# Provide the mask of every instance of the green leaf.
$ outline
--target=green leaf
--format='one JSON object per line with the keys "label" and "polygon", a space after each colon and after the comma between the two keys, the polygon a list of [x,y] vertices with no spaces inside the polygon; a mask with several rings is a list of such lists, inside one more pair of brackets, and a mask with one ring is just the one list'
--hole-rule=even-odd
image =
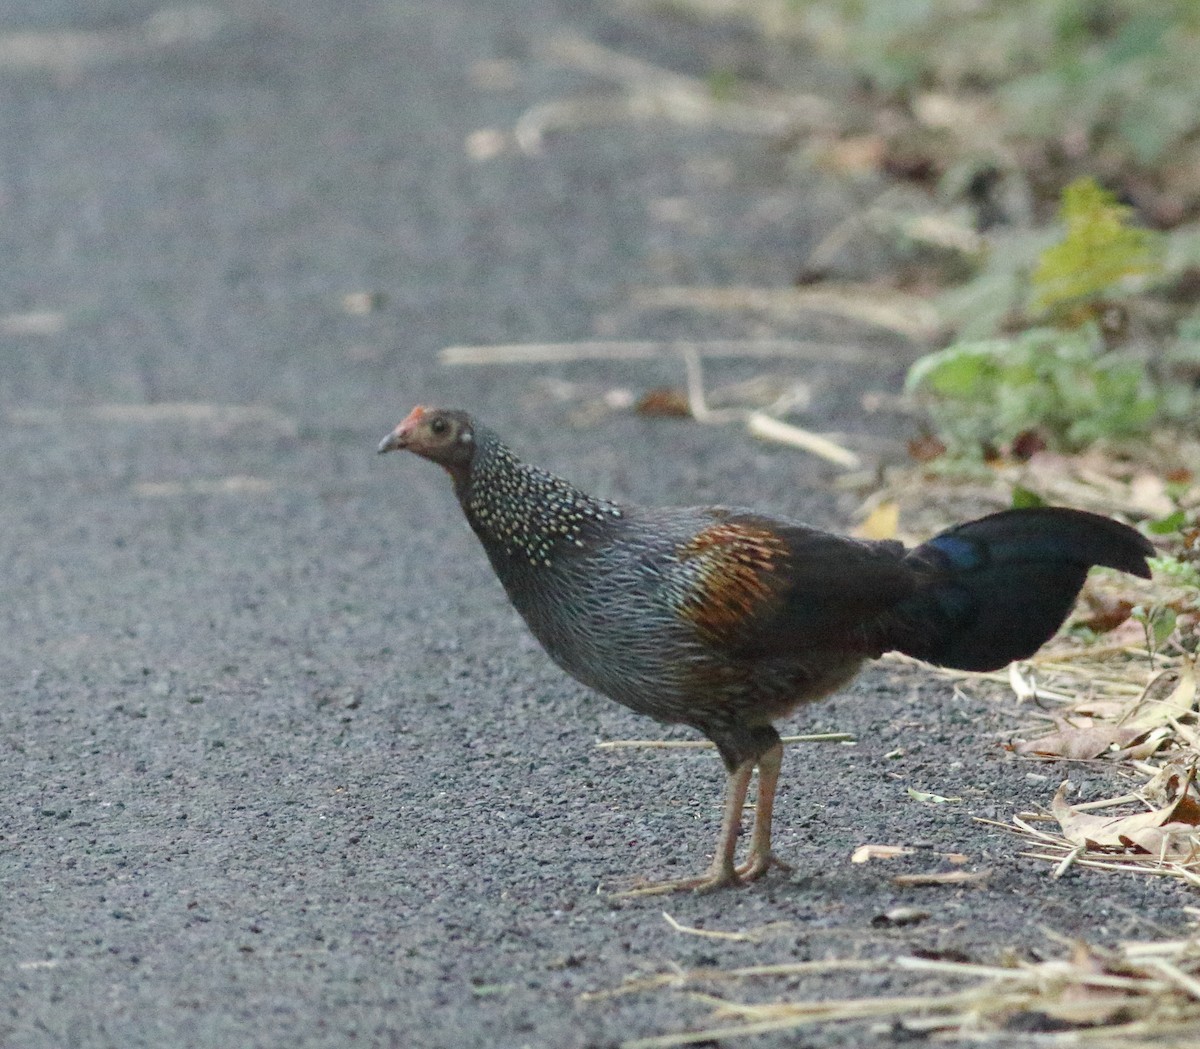
{"label": "green leaf", "polygon": [[1177,613],[1171,608],[1163,606],[1156,609],[1157,615],[1152,617],[1151,624],[1156,645],[1160,646],[1164,644],[1174,630],[1177,622]]}
{"label": "green leaf", "polygon": [[1139,604],[1130,613],[1132,619],[1141,623],[1146,633],[1148,647],[1155,651],[1168,639],[1174,630],[1177,622],[1177,614],[1173,609],[1164,605],[1156,604],[1147,609]]}
{"label": "green leaf", "polygon": [[1031,279],[1034,292],[1032,307],[1041,312],[1069,305],[1091,302],[1119,293],[1121,284],[1129,278],[1153,276],[1161,271],[1162,239],[1152,231],[1129,226],[1132,209],[1119,203],[1114,194],[1102,188],[1090,177],[1071,182],[1064,190],[1060,216],[1066,226],[1066,234],[1060,242],[1043,251]]}
{"label": "green leaf", "polygon": [[1012,338],[958,343],[916,361],[906,377],[906,390],[920,395],[928,407],[936,431],[954,457],[978,457],[980,445],[1010,443],[1024,431],[1035,430],[1052,444],[1070,449],[1084,447],[1100,438],[1141,435],[1158,415],[1162,403],[1150,385],[1141,363],[1113,353],[1105,353],[1099,331],[1092,326],[1071,330],[1037,327]]}
{"label": "green leaf", "polygon": [[973,395],[992,378],[993,358],[997,351],[1003,352],[1004,345],[1003,339],[990,342],[960,343],[918,359],[911,368],[906,379],[905,388],[909,393],[923,386],[938,394],[950,397],[968,397]]}
{"label": "green leaf", "polygon": [[1172,513],[1162,518],[1146,523],[1146,530],[1155,535],[1165,535],[1180,531],[1184,526],[1187,520],[1187,515],[1184,509],[1178,509]]}
{"label": "green leaf", "polygon": [[1014,485],[1012,493],[1011,506],[1015,509],[1023,509],[1043,507],[1047,505],[1046,501],[1038,494],[1020,485]]}
{"label": "green leaf", "polygon": [[1200,589],[1200,565],[1194,564],[1169,555],[1149,557],[1147,560],[1153,572],[1166,578],[1172,586]]}

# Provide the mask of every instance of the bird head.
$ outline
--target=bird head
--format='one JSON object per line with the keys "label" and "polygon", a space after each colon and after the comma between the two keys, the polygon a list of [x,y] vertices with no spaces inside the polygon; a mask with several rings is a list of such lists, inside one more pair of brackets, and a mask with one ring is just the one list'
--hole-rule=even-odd
{"label": "bird head", "polygon": [[396,450],[407,450],[439,464],[455,477],[469,473],[475,450],[475,438],[473,422],[470,416],[461,411],[429,408],[418,406],[379,443],[378,452],[383,453]]}

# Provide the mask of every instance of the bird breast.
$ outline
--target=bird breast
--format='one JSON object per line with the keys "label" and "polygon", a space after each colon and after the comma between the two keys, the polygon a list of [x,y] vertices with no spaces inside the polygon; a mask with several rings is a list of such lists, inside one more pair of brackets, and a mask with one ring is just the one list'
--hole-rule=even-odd
{"label": "bird breast", "polygon": [[662,543],[590,542],[585,548],[555,557],[550,567],[501,556],[507,563],[495,566],[512,602],[553,661],[581,682],[639,711],[666,716],[653,708],[672,703],[671,697],[681,690],[682,668],[702,656],[704,647],[690,624],[676,614],[668,599],[669,585]]}

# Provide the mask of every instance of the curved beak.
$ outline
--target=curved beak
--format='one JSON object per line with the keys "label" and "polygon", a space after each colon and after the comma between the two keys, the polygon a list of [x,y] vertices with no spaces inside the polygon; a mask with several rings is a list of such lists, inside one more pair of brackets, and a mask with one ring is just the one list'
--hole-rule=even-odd
{"label": "curved beak", "polygon": [[381,454],[396,450],[400,450],[408,448],[414,431],[428,410],[421,406],[417,406],[379,444],[377,450]]}
{"label": "curved beak", "polygon": [[402,424],[384,437],[377,448],[377,452],[381,454],[396,450],[401,450],[407,447],[409,432]]}

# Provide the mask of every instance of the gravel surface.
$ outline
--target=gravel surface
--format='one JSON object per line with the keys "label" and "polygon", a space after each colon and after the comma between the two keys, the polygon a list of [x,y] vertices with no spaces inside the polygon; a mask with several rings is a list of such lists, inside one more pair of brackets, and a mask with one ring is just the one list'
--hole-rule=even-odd
{"label": "gravel surface", "polygon": [[[581,1000],[643,971],[925,951],[982,961],[1058,948],[1043,930],[1110,940],[1178,932],[1186,893],[1175,884],[1077,871],[1056,883],[1010,839],[971,822],[1047,800],[1064,771],[1011,760],[998,745],[1008,709],[922,671],[881,666],[786,728],[853,732],[859,743],[791,747],[776,814],[777,851],[795,866],[743,891],[619,902],[605,893],[637,876],[693,873],[705,864],[718,819],[721,770],[711,751],[597,750],[598,739],[674,735],[565,680],[524,632],[461,517],[442,473],[410,457],[374,455],[377,440],[417,402],[471,407],[528,456],[606,497],[638,502],[751,504],[845,529],[851,508],[823,464],[725,428],[615,414],[578,426],[573,395],[680,383],[677,361],[482,370],[440,368],[435,353],[449,344],[615,337],[665,339],[764,334],[842,339],[879,350],[869,369],[832,361],[803,367],[814,398],[804,423],[876,450],[895,435],[895,421],[861,412],[862,392],[896,390],[908,352],[864,333],[826,325],[635,308],[633,289],[668,284],[787,284],[810,248],[854,203],[848,191],[816,181],[784,183],[772,143],[703,129],[632,123],[552,135],[542,156],[469,157],[471,133],[510,127],[532,105],[604,93],[605,84],[546,60],[541,42],[566,30],[693,74],[744,62],[753,48],[737,33],[564,0],[413,3],[255,0],[166,9],[128,0],[7,2],[0,6],[0,266],[0,564],[0,749],[0,1047],[174,1046],[599,1047],[708,1022],[711,1010],[675,991]],[[915,987],[893,975],[854,973],[723,993],[846,996]],[[945,868],[949,851],[992,875],[982,887],[898,888],[892,874]],[[918,845],[909,859],[852,866],[849,853],[863,842]],[[731,932],[781,923],[757,943],[674,932],[662,911],[684,925]],[[816,1027],[802,1045],[862,1044],[863,1031]],[[874,919],[899,904],[929,912],[918,924],[887,928]],[[1086,765],[1071,775],[1097,796],[1114,785],[1107,770]],[[909,801],[907,786],[964,799],[941,807]],[[709,374],[715,386],[757,369],[724,363]],[[771,1035],[755,1046],[798,1045],[795,1035]]]}

